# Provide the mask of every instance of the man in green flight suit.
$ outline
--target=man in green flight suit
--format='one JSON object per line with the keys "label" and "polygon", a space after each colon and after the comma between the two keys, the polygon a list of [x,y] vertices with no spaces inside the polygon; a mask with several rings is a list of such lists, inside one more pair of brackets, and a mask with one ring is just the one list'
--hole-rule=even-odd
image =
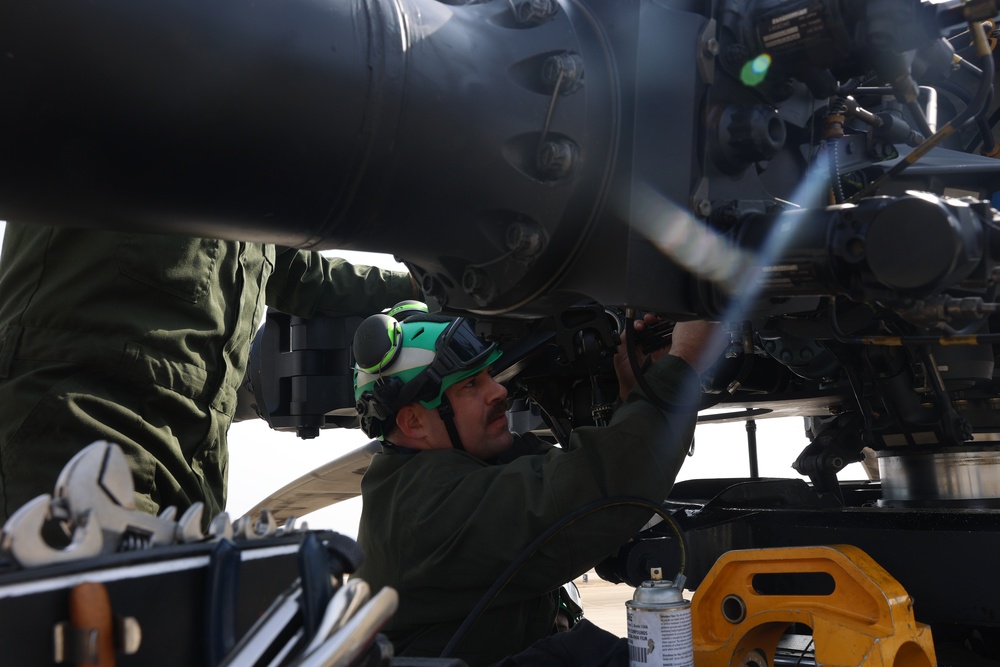
{"label": "man in green flight suit", "polygon": [[41,493],[51,493],[59,472],[72,456],[95,440],[107,440],[122,446],[134,476],[137,508],[153,514],[172,504],[181,512],[193,502],[204,501],[206,521],[225,508],[228,460],[226,435],[236,408],[237,390],[243,380],[251,342],[267,306],[308,319],[318,313],[367,315],[417,293],[409,274],[358,266],[310,252],[254,243],[57,228],[8,222],[0,260],[0,516],[3,520],[24,503]]}
{"label": "man in green flight suit", "polygon": [[[399,610],[383,629],[401,656],[439,656],[470,611],[510,563],[545,530],[577,509],[618,496],[638,496],[658,505],[666,497],[693,438],[695,410],[663,411],[638,388],[621,351],[616,361],[623,401],[608,426],[576,428],[564,449],[550,446],[533,435],[511,434],[505,417],[507,391],[489,375],[501,351],[480,341],[468,320],[415,315],[400,323],[382,314],[365,319],[354,338],[356,366],[355,389],[362,426],[369,436],[383,439],[383,451],[374,456],[362,483],[363,508],[358,539],[366,558],[357,574],[376,590],[390,585],[400,593]],[[449,654],[477,667],[493,664],[538,664],[538,657],[509,658],[553,634],[560,586],[587,571],[632,537],[650,519],[650,511],[619,505],[582,516],[543,545],[505,587]],[[644,380],[664,401],[687,407],[700,392],[698,376],[714,361],[718,341],[711,324],[687,321],[676,326],[670,350],[644,371]],[[542,664],[628,665],[627,645],[589,624],[590,631],[563,633],[546,641],[560,643],[560,648],[542,651]]]}

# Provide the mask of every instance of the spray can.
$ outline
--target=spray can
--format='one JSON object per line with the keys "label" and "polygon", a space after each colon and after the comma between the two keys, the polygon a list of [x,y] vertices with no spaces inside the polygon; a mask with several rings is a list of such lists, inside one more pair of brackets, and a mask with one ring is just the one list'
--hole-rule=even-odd
{"label": "spray can", "polygon": [[645,581],[636,589],[632,600],[626,602],[630,667],[693,667],[693,645],[690,601],[683,599],[684,575],[678,574],[673,582],[656,579]]}

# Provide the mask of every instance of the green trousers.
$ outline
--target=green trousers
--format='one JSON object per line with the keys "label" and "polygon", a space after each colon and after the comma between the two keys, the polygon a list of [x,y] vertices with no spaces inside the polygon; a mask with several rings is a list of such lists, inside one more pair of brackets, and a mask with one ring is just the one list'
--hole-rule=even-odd
{"label": "green trousers", "polygon": [[0,520],[37,495],[51,493],[59,473],[76,452],[96,440],[108,440],[123,447],[134,476],[137,507],[151,513],[173,504],[182,512],[196,500],[206,503],[206,521],[225,508],[228,459],[226,433],[235,411],[237,391],[245,375],[251,342],[267,306],[308,319],[318,313],[368,315],[416,294],[408,274],[352,264],[316,253],[256,243],[59,228],[8,222],[0,255]]}

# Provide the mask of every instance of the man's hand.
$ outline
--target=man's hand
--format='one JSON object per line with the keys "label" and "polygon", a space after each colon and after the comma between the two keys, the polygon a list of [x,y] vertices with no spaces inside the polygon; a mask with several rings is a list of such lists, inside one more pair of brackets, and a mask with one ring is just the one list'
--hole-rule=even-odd
{"label": "man's hand", "polygon": [[704,373],[715,363],[725,348],[727,340],[721,324],[697,320],[676,323],[673,333],[669,354],[679,357],[684,360],[699,374]]}
{"label": "man's hand", "polygon": [[[667,354],[679,357],[685,361],[699,374],[704,373],[718,358],[725,346],[726,340],[721,324],[695,320],[677,323],[674,328],[670,345],[648,355],[639,347],[636,351],[640,368],[645,368],[649,360],[655,361]],[[616,373],[619,381],[619,394],[623,401],[636,382],[627,354],[627,337],[632,334],[627,331],[622,333],[622,340],[614,359]],[[637,333],[661,320],[656,315],[646,314],[643,319],[634,321],[632,326]]]}
{"label": "man's hand", "polygon": [[[626,330],[622,334],[622,340],[614,358],[615,369],[619,382],[619,396],[623,401],[636,382],[627,353],[627,339],[632,333]],[[647,356],[639,345],[636,350],[637,358],[640,368],[645,368],[650,360],[655,361],[668,353],[670,346],[656,350]],[[646,314],[642,319],[633,321],[633,328],[635,332],[640,332],[660,321],[660,318],[652,314]]]}

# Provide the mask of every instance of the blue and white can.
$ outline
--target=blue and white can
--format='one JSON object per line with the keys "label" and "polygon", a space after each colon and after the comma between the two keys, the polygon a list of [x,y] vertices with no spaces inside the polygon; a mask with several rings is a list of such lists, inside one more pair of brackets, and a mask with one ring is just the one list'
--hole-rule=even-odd
{"label": "blue and white can", "polygon": [[691,603],[683,597],[684,576],[679,574],[675,581],[652,580],[643,582],[635,591],[632,600],[626,601],[630,667],[694,667],[691,610]]}

